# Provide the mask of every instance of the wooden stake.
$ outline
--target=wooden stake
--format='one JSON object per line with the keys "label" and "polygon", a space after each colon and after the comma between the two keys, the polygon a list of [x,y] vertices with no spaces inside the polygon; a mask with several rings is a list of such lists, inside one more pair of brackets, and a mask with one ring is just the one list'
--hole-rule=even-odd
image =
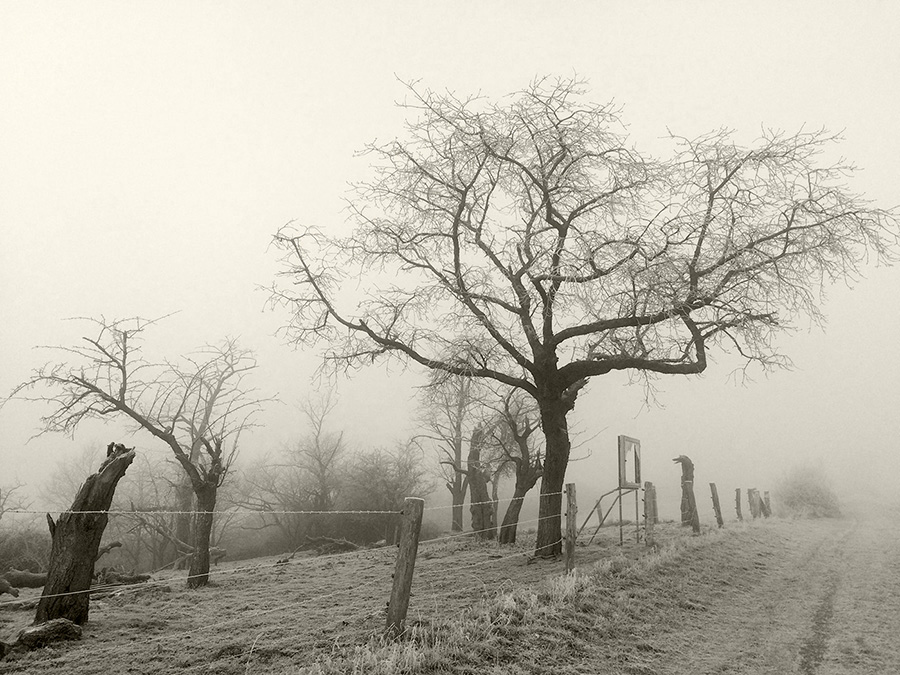
{"label": "wooden stake", "polygon": [[654,546],[655,542],[654,538],[655,510],[655,505],[656,497],[655,488],[652,482],[645,482],[644,499],[645,542],[647,546]]}
{"label": "wooden stake", "polygon": [[765,507],[764,516],[768,518],[771,514],[771,508],[770,495],[769,491],[764,491],[763,495],[763,503]]}
{"label": "wooden stake", "polygon": [[701,530],[700,526],[699,515],[697,508],[694,490],[693,489],[693,480],[683,482],[684,492],[688,501],[688,507],[690,511],[690,523],[695,534],[699,534]]}
{"label": "wooden stake", "polygon": [[711,482],[710,485],[713,506],[718,527],[723,527],[724,523],[716,485]]}
{"label": "wooden stake", "polygon": [[415,563],[424,508],[424,500],[419,498],[406,498],[401,512],[400,539],[393,580],[393,585],[387,613],[386,631],[389,637],[396,637],[402,633],[408,608]]}
{"label": "wooden stake", "polygon": [[737,488],[735,491],[735,505],[737,517],[739,521],[743,521],[742,513],[741,508],[741,489]]}
{"label": "wooden stake", "polygon": [[564,551],[564,555],[566,574],[571,573],[574,569],[575,547],[577,532],[577,525],[576,518],[577,514],[576,491],[576,486],[572,483],[568,483],[565,487],[567,501],[566,514],[566,530]]}

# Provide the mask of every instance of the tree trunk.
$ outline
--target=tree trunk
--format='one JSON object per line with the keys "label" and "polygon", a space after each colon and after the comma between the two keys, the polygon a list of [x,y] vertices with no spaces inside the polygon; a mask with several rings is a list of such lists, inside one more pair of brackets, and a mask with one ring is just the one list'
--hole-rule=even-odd
{"label": "tree trunk", "polygon": [[50,563],[45,586],[37,607],[35,625],[57,618],[65,618],[81,626],[89,619],[89,590],[101,539],[108,520],[106,512],[110,507],[117,484],[135,457],[134,451],[119,444],[109,444],[107,458],[97,472],[87,478],[68,511],[61,514],[56,524],[48,514],[52,541]]}
{"label": "tree trunk", "polygon": [[191,544],[193,548],[193,552],[191,556],[187,584],[189,588],[195,588],[207,585],[210,565],[209,549],[217,494],[217,488],[216,483],[206,485],[201,489],[196,491],[197,497],[197,509],[193,516],[193,522]]}
{"label": "tree trunk", "polygon": [[562,554],[562,531],[561,527],[562,495],[567,465],[571,446],[568,433],[566,416],[571,407],[566,405],[561,399],[547,403],[541,403],[541,424],[546,442],[545,458],[540,491],[539,519],[535,555],[537,557],[556,557]]}
{"label": "tree trunk", "polygon": [[[179,513],[175,515],[175,537],[182,542],[187,542],[191,541],[194,513],[194,490],[189,475],[183,475],[181,484],[176,487],[176,495]],[[175,563],[174,569],[182,569],[187,566],[181,552],[175,547],[172,553],[172,559]]]}
{"label": "tree trunk", "polygon": [[452,506],[452,513],[451,532],[462,532],[463,528],[463,519],[464,499],[458,502],[457,503],[455,494],[453,498],[454,500]]}
{"label": "tree trunk", "polygon": [[514,544],[516,541],[517,531],[517,527],[524,498],[527,490],[521,491],[517,485],[512,499],[505,514],[500,530],[499,543],[504,544]]}
{"label": "tree trunk", "polygon": [[468,489],[468,477],[457,470],[453,482],[447,482],[447,486],[450,493],[452,501],[451,516],[451,531],[456,532],[462,532],[464,528],[464,505],[465,499]]}
{"label": "tree trunk", "polygon": [[480,455],[484,434],[482,429],[476,428],[471,437],[468,459],[468,469],[470,500],[470,511],[472,518],[472,528],[477,538],[487,540],[492,540],[496,538],[496,524],[493,517],[493,508],[487,485],[487,472],[482,468]]}

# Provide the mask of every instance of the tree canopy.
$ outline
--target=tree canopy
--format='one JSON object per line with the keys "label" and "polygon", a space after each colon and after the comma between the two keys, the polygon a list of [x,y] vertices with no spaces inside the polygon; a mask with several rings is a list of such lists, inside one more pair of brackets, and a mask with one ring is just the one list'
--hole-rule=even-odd
{"label": "tree canopy", "polygon": [[[451,374],[489,378],[529,393],[537,402],[547,446],[542,492],[548,499],[541,516],[559,514],[561,488],[570,447],[565,419],[586,379],[621,369],[651,374],[694,374],[706,370],[710,349],[725,349],[766,368],[787,364],[775,336],[803,316],[819,322],[821,290],[828,282],[853,278],[870,258],[892,259],[898,232],[896,212],[877,208],[845,186],[853,167],[843,161],[824,162],[825,150],[839,139],[825,131],[765,132],[749,148],[737,144],[732,133],[721,129],[693,139],[670,134],[671,156],[653,159],[630,145],[618,108],[589,101],[586,85],[576,80],[541,78],[519,92],[498,101],[433,92],[411,83],[404,106],[412,115],[403,138],[366,148],[374,161],[374,179],[357,186],[349,205],[356,228],[347,236],[331,236],[315,225],[291,223],[274,236],[284,254],[283,283],[274,285],[273,299],[291,310],[286,332],[294,342],[324,345],[325,359],[339,367],[356,367],[381,357],[397,357]],[[539,546],[558,551],[559,523],[539,529]]]}

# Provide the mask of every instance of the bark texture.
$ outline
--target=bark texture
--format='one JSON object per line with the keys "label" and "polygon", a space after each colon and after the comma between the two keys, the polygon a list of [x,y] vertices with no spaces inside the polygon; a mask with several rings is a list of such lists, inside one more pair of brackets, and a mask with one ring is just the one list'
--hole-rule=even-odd
{"label": "bark texture", "polygon": [[117,485],[136,455],[133,450],[118,444],[109,444],[107,458],[96,473],[88,477],[75,498],[69,511],[62,513],[57,523],[48,515],[52,541],[50,564],[42,596],[38,604],[34,623],[39,624],[61,617],[81,626],[89,619],[89,591],[102,536],[108,520],[107,514]]}

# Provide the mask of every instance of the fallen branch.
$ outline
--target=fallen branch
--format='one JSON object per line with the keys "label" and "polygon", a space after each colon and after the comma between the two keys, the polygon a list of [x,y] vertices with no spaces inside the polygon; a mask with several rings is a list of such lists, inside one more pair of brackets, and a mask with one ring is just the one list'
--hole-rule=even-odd
{"label": "fallen branch", "polygon": [[11,569],[2,575],[10,585],[16,588],[42,588],[46,585],[47,573],[35,573]]}

